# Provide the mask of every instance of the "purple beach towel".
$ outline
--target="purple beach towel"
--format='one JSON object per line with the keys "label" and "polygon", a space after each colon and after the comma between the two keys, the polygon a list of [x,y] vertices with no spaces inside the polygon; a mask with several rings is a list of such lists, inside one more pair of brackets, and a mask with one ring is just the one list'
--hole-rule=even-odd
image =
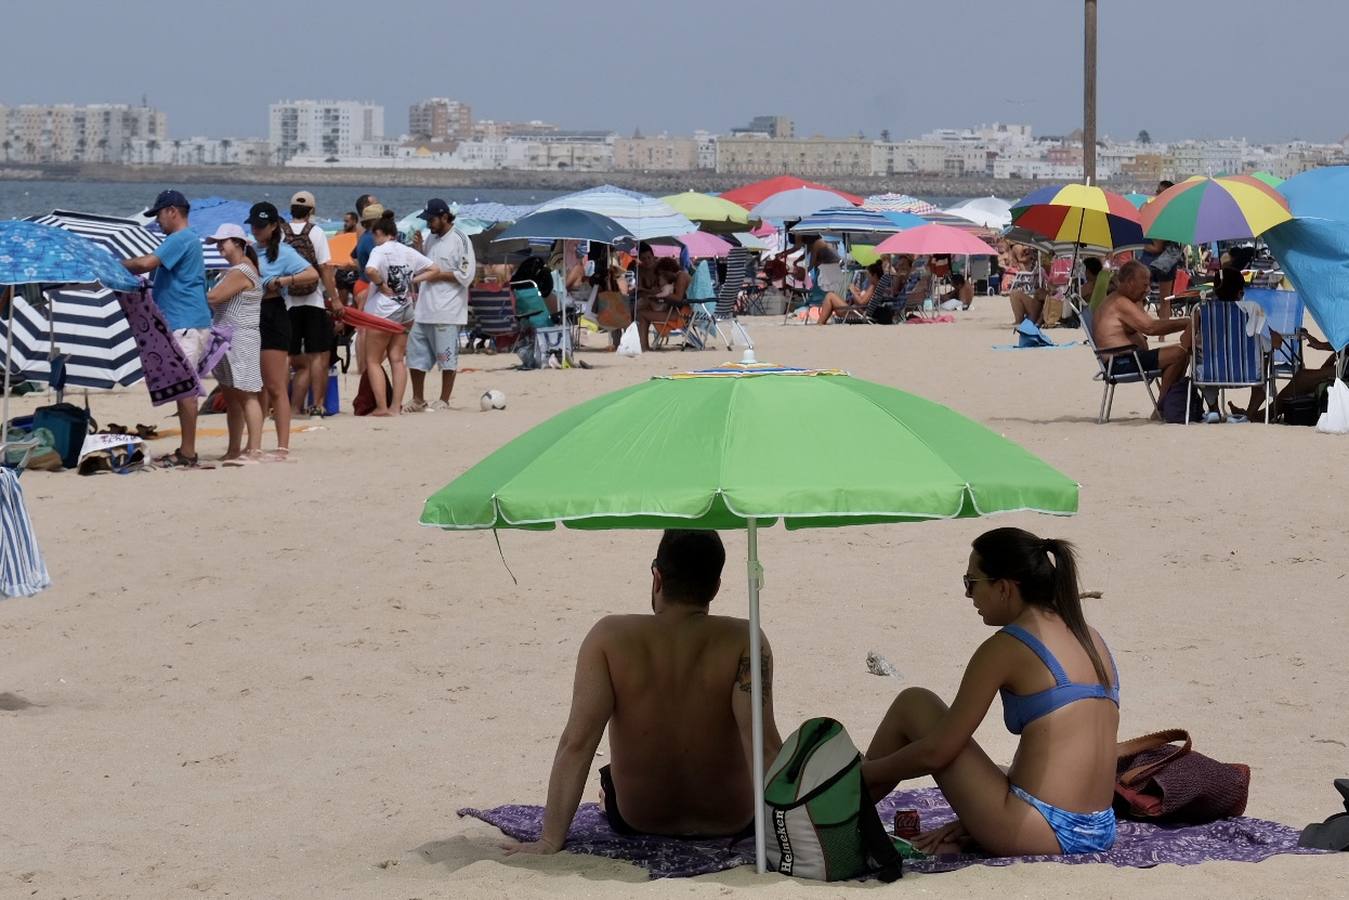
{"label": "purple beach towel", "polygon": [[[1193,865],[1208,861],[1259,862],[1277,854],[1316,854],[1322,852],[1297,847],[1298,829],[1259,819],[1241,817],[1199,826],[1172,828],[1121,820],[1115,845],[1109,852],[1068,856],[1033,856],[996,858],[965,854],[905,861],[906,872],[933,873],[954,871],[972,865],[1003,866],[1021,862],[1057,862],[1067,864],[1107,863],[1119,867],[1147,868],[1162,864]],[[580,806],[568,836],[567,852],[628,861],[647,870],[651,878],[692,877],[755,863],[752,839],[732,845],[730,840],[700,841],[646,836],[624,837],[612,833],[598,805],[589,803]],[[897,809],[918,809],[924,831],[935,828],[956,817],[937,787],[896,791],[877,805],[883,822],[890,822]],[[536,840],[541,832],[543,809],[537,806],[509,805],[487,810],[459,809],[458,815],[473,817],[496,827],[517,840]]]}
{"label": "purple beach towel", "polygon": [[199,366],[194,370],[174,338],[162,314],[147,291],[116,294],[126,316],[139,352],[146,383],[153,404],[157,406],[181,399],[203,395],[200,379],[210,374],[229,348],[234,328],[227,326],[212,326],[210,342]]}

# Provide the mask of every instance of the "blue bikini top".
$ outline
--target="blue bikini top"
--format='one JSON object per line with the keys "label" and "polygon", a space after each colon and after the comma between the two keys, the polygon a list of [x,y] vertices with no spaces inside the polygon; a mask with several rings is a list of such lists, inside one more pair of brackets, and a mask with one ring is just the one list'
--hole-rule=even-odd
{"label": "blue bikini top", "polygon": [[1004,720],[1008,731],[1017,736],[1032,722],[1067,705],[1082,699],[1107,698],[1119,706],[1119,678],[1113,655],[1109,653],[1114,685],[1106,687],[1098,683],[1085,684],[1071,682],[1057,659],[1040,640],[1020,626],[1008,625],[1000,631],[1022,642],[1037,655],[1055,678],[1055,686],[1030,695],[1015,694],[1004,688],[1000,691],[1004,709]]}

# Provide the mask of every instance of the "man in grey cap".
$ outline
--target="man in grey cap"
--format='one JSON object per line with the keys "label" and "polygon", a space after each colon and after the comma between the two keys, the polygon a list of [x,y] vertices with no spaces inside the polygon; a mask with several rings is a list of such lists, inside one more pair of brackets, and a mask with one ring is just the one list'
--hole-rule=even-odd
{"label": "man in grey cap", "polygon": [[[407,355],[413,398],[403,409],[407,412],[448,409],[456,374],[461,330],[467,324],[468,294],[476,273],[476,260],[471,242],[454,224],[454,213],[443,199],[430,199],[419,217],[427,222],[431,236],[426,240],[423,250],[440,271],[423,282],[414,310],[414,320],[409,337]],[[437,365],[441,371],[440,397],[428,405],[424,392],[427,373]]]}

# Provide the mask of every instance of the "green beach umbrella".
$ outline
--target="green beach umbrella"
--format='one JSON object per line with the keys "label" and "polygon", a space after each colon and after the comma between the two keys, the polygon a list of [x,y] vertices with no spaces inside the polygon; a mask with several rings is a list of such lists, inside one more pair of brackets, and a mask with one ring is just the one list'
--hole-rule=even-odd
{"label": "green beach umbrella", "polygon": [[723,234],[750,230],[752,220],[747,210],[743,206],[716,196],[692,191],[659,198],[691,220],[698,223],[702,230]]}
{"label": "green beach umbrella", "polygon": [[[757,529],[782,521],[788,529],[947,519],[1025,510],[1069,516],[1078,510],[1077,483],[1019,446],[943,406],[890,387],[854,378],[841,371],[786,368],[755,362],[749,352],[743,362],[705,371],[657,378],[589,400],[546,421],[497,450],[425,501],[421,523],[446,529],[553,528],[559,523],[577,529],[747,529],[751,658],[759,659],[759,594],[762,572],[757,559]],[[762,796],[762,690],[756,665],[752,682],[755,789]],[[865,466],[807,467],[801,461],[835,457],[839,446],[864,447],[877,464]],[[756,850],[760,872],[764,867],[762,809],[756,804]]]}

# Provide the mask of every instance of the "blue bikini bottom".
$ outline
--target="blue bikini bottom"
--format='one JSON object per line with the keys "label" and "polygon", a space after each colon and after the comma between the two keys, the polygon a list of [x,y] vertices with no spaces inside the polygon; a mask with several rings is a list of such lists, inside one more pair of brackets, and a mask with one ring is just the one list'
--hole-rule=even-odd
{"label": "blue bikini bottom", "polygon": [[1063,854],[1091,853],[1108,851],[1115,841],[1117,820],[1114,811],[1108,808],[1094,813],[1081,813],[1066,811],[1041,801],[1015,785],[1010,785],[1011,792],[1041,813],[1054,833]]}

